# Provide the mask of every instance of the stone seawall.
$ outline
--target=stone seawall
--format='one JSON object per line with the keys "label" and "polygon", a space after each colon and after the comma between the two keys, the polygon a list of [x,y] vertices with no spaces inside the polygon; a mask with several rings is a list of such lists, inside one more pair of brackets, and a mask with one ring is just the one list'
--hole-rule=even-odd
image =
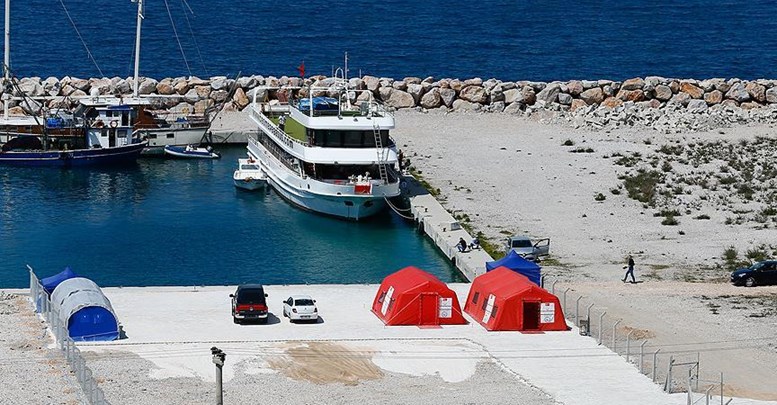
{"label": "stone seawall", "polygon": [[[422,110],[436,109],[528,115],[539,114],[542,120],[596,129],[641,125],[667,132],[686,130],[703,130],[738,123],[761,122],[777,123],[777,80],[706,79],[702,80],[655,77],[635,78],[623,81],[599,80],[574,80],[563,82],[502,81],[494,79],[441,79],[409,77],[402,80],[366,76],[349,79],[349,85],[352,89],[369,91],[351,94],[353,101],[364,100],[371,93],[373,97],[396,109],[411,108]],[[255,75],[234,80],[222,76],[205,79],[194,77],[167,78],[160,80],[140,78],[139,94],[163,96],[153,99],[152,107],[182,114],[201,114],[214,108],[237,111],[245,108],[253,98],[269,100],[308,96],[308,86],[331,89],[334,79],[316,75],[310,78],[261,76]],[[44,102],[48,108],[75,108],[78,98],[90,95],[130,95],[134,84],[132,78],[46,78],[31,77],[20,79],[18,89],[39,101],[27,103],[12,99],[12,113],[21,113],[25,110],[39,109]],[[334,94],[334,90],[314,91],[314,96]]]}

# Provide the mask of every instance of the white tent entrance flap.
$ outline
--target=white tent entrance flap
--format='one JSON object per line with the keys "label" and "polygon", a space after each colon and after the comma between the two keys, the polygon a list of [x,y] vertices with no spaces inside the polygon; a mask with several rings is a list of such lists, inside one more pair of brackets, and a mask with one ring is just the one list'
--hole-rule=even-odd
{"label": "white tent entrance flap", "polygon": [[390,303],[393,296],[394,291],[394,287],[392,285],[388,290],[383,302],[381,309],[381,314],[385,316],[386,313],[388,309],[389,303]]}
{"label": "white tent entrance flap", "polygon": [[447,319],[452,317],[453,298],[446,298],[440,297],[439,300],[438,310],[438,314],[439,318],[443,318]]}
{"label": "white tent entrance flap", "polygon": [[549,303],[541,303],[540,310],[540,323],[555,323],[555,303],[551,302]]}
{"label": "white tent entrance flap", "polygon": [[482,323],[487,324],[490,318],[491,318],[494,304],[496,296],[492,294],[490,294],[488,298],[487,303],[483,317],[482,322]]}

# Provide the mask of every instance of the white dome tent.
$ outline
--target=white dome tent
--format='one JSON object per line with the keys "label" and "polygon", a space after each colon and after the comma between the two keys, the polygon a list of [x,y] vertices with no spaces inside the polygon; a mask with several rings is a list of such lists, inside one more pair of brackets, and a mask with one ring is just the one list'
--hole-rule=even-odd
{"label": "white dome tent", "polygon": [[91,280],[80,277],[64,280],[55,288],[51,296],[52,307],[56,310],[62,322],[67,325],[69,336],[75,341],[103,341],[116,340],[119,336],[119,329],[117,317],[109,301],[102,292],[99,286]]}

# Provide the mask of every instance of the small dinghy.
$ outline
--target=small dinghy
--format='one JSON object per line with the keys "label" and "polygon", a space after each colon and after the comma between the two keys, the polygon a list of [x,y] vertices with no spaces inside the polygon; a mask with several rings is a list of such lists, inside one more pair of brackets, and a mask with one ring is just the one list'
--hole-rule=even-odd
{"label": "small dinghy", "polygon": [[233,182],[236,187],[251,191],[261,189],[265,187],[267,181],[267,177],[263,170],[259,167],[259,162],[253,159],[238,159],[238,168],[233,175]]}
{"label": "small dinghy", "polygon": [[211,146],[203,147],[199,147],[194,145],[178,146],[166,145],[164,149],[165,154],[168,155],[179,158],[189,158],[212,159],[217,159],[221,157],[219,153],[213,150]]}

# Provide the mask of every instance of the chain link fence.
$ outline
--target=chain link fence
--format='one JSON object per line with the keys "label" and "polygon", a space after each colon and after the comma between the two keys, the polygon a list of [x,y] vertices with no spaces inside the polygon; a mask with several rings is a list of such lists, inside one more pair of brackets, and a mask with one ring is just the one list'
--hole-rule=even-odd
{"label": "chain link fence", "polygon": [[102,390],[95,379],[93,374],[75,343],[69,336],[67,325],[61,318],[57,309],[52,305],[48,295],[31,267],[27,265],[30,276],[30,298],[37,311],[41,314],[48,324],[57,346],[62,352],[83,391],[86,402],[92,405],[109,405]]}
{"label": "chain link fence", "polygon": [[[651,344],[649,333],[624,324],[622,319],[617,319],[603,311],[596,309],[593,301],[578,293],[571,287],[562,286],[559,281],[543,276],[542,286],[559,298],[565,318],[575,326],[580,334],[596,339],[598,345],[603,345],[624,358],[629,363],[633,365],[643,374],[651,378],[653,382],[662,385],[665,391],[669,393],[687,392],[689,403],[710,403],[714,396],[714,403],[729,404],[733,399],[726,399],[723,395],[724,380],[721,372],[719,380],[704,380],[699,377],[699,353],[662,353],[660,347]],[[696,399],[694,390],[699,392],[699,382],[705,383],[702,397]]]}

